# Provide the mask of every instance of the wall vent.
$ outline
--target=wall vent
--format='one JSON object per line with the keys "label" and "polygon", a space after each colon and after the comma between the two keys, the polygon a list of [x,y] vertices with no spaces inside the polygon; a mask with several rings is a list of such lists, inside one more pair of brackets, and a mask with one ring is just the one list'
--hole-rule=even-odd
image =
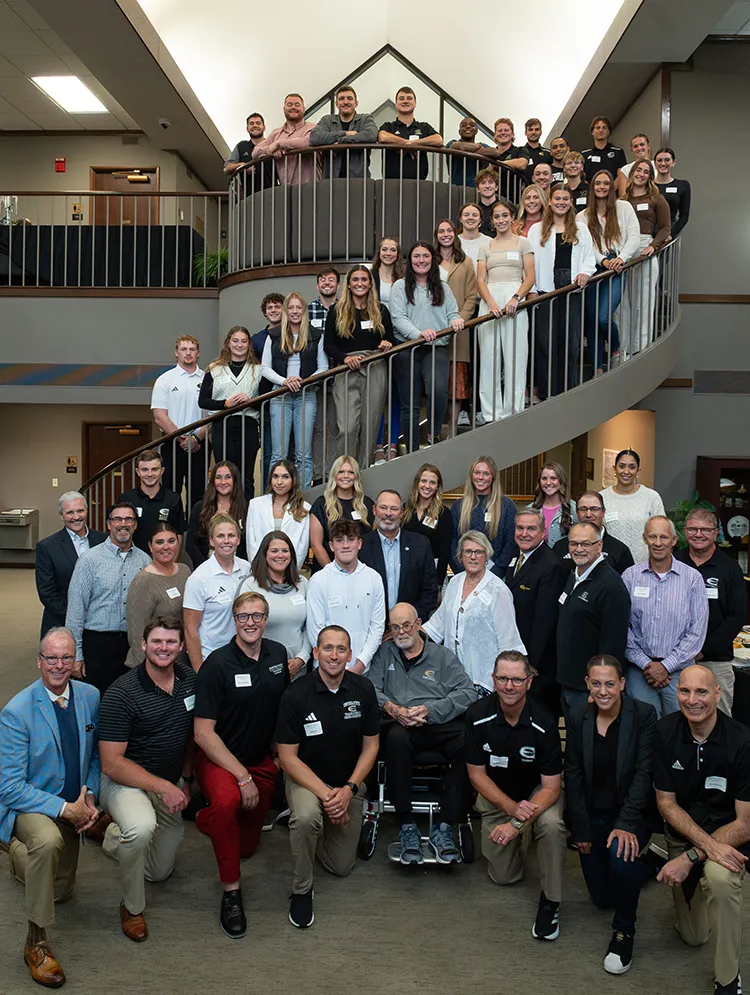
{"label": "wall vent", "polygon": [[136,135],[122,135],[121,138],[121,144],[124,146],[138,146],[139,144],[140,136]]}

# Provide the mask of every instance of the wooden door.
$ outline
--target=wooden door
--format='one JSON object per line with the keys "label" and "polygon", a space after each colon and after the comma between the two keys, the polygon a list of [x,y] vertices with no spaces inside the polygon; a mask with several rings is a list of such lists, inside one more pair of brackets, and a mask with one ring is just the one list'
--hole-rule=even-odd
{"label": "wooden door", "polygon": [[588,487],[587,480],[587,471],[586,467],[588,447],[587,433],[583,433],[571,441],[570,488],[570,495],[574,500]]}
{"label": "wooden door", "polygon": [[[153,427],[151,422],[82,422],[82,474],[84,482],[110,464],[150,441],[152,437]],[[93,488],[89,496],[90,510],[90,520],[93,527],[104,528],[105,508],[124,491],[135,487],[137,483],[132,463],[128,462]]]}
{"label": "wooden door", "polygon": [[147,176],[148,182],[128,180],[127,173],[134,175],[134,167],[116,168],[90,167],[90,189],[96,191],[107,191],[116,192],[125,196],[90,198],[94,202],[89,214],[97,225],[154,225],[159,223],[159,197],[126,196],[135,193],[159,192],[159,168],[138,167],[139,174]]}

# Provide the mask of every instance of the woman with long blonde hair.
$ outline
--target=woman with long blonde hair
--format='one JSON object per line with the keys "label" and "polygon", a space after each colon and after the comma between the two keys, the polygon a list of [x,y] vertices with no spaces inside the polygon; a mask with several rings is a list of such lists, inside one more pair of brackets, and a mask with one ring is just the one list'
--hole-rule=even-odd
{"label": "woman with long blonde hair", "polygon": [[312,486],[312,438],[317,406],[317,386],[303,388],[303,381],[328,369],[328,362],[324,350],[322,330],[309,325],[307,301],[299,294],[292,291],[284,300],[280,327],[271,329],[263,349],[262,366],[263,376],[274,384],[288,388],[289,394],[270,399],[270,410],[272,450],[271,461],[276,462],[287,457],[293,427],[298,466],[303,489]]}
{"label": "woman with long blonde hair", "polygon": [[521,196],[515,222],[512,229],[514,234],[527,236],[532,225],[541,221],[542,213],[547,202],[547,196],[544,190],[536,184],[530,184],[525,187]]}
{"label": "woman with long blonde hair", "polygon": [[369,362],[362,369],[362,359],[369,355],[387,353],[395,343],[389,310],[378,299],[371,273],[365,266],[356,266],[346,274],[340,299],[328,310],[324,339],[326,353],[336,366],[347,365],[349,372],[335,377],[333,387],[341,447],[356,456],[361,465],[367,466],[374,447],[387,392],[388,370],[385,362]]}
{"label": "woman with long blonde hair", "polygon": [[560,539],[567,535],[572,525],[577,523],[576,502],[570,498],[568,479],[563,467],[557,462],[544,463],[539,475],[532,503],[530,507],[541,510],[545,519],[547,544],[552,546]]}
{"label": "woman with long blonde hair", "polygon": [[453,527],[452,560],[454,573],[463,570],[463,565],[458,561],[456,553],[460,537],[471,530],[482,532],[486,535],[493,548],[492,571],[501,578],[505,576],[515,545],[515,523],[516,509],[514,503],[503,493],[497,465],[490,456],[481,455],[472,462],[467,475],[462,498],[454,503],[451,508]]}
{"label": "woman with long blonde hair", "polygon": [[313,554],[312,573],[316,572],[329,563],[332,559],[328,543],[330,527],[340,519],[355,521],[363,535],[372,530],[374,502],[365,493],[359,464],[354,457],[344,454],[333,462],[324,493],[314,501],[310,514],[310,537]]}
{"label": "woman with long blonde hair", "polygon": [[[570,191],[562,184],[554,184],[541,221],[530,228],[529,237],[534,254],[535,279],[534,291],[544,294],[575,284],[579,288],[584,288],[595,271],[596,265],[591,237],[585,225],[577,219]],[[542,401],[577,385],[581,330],[581,293],[559,295],[540,304],[536,310],[535,331],[535,367],[538,393]]]}
{"label": "woman with long blonde hair", "polygon": [[426,537],[430,542],[435,562],[438,584],[442,587],[450,560],[453,528],[450,511],[442,501],[443,481],[440,469],[435,464],[425,463],[420,467],[415,476],[404,509],[401,526],[407,531],[416,532]]}

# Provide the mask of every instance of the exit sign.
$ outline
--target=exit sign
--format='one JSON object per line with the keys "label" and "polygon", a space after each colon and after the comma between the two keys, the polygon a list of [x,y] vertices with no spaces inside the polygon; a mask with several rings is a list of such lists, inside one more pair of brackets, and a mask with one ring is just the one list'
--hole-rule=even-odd
{"label": "exit sign", "polygon": [[66,173],[66,157],[55,157],[55,173]]}

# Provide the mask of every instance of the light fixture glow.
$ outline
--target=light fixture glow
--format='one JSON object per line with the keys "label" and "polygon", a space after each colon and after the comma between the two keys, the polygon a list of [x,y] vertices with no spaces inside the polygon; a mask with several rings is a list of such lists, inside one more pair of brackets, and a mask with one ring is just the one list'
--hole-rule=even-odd
{"label": "light fixture glow", "polygon": [[72,114],[107,113],[107,108],[77,76],[38,76],[32,77],[32,81],[46,94],[65,111]]}

